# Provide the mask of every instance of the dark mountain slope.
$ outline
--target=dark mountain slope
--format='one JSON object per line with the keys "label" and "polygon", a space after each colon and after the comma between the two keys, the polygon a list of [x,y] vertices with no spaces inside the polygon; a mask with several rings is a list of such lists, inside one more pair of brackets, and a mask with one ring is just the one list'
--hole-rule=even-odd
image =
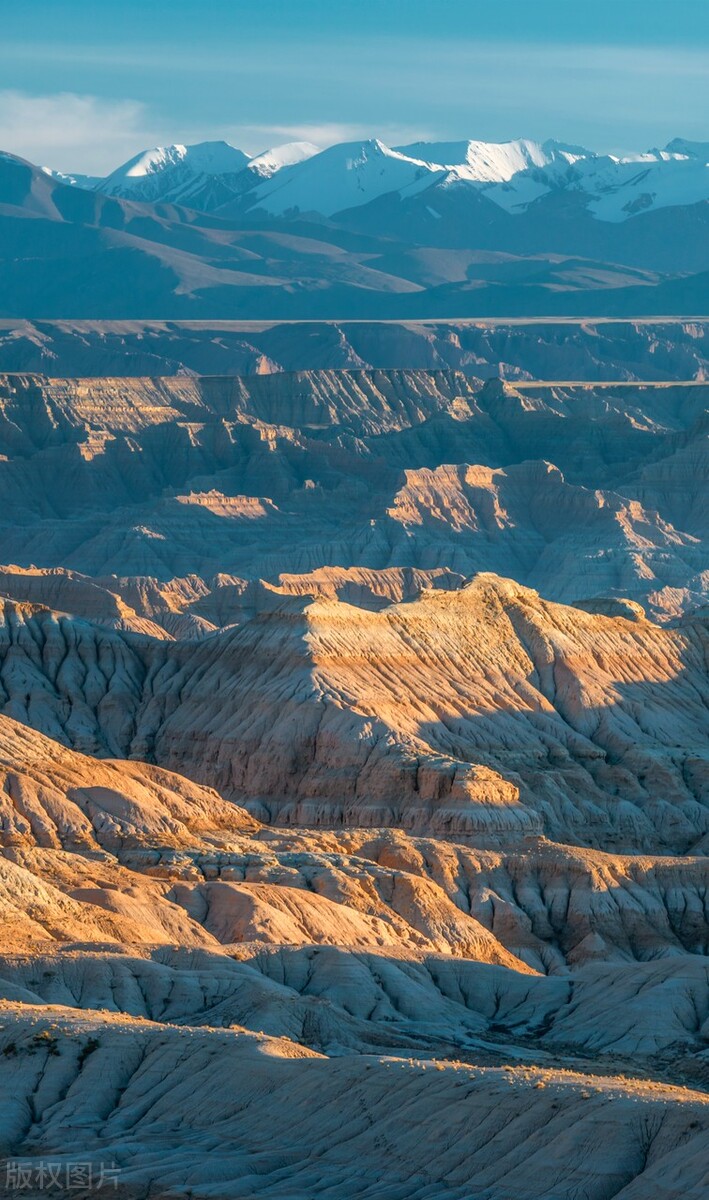
{"label": "dark mountain slope", "polygon": [[277,218],[253,211],[226,220],[169,204],[140,204],[65,185],[21,160],[5,154],[0,157],[0,316],[40,318],[409,318],[493,315],[579,315],[700,314],[706,307],[709,242],[706,204],[640,214],[619,225],[594,219],[569,198],[548,197],[513,217],[478,193],[450,188],[435,199],[446,210],[434,219],[422,196],[403,201],[392,194],[329,221]]}

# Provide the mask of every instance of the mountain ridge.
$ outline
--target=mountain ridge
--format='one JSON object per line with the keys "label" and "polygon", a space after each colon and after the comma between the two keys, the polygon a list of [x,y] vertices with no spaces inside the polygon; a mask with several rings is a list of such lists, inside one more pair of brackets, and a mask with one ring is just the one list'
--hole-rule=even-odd
{"label": "mountain ridge", "polygon": [[[548,190],[570,188],[587,194],[594,214],[604,220],[622,220],[642,209],[709,199],[708,153],[706,144],[675,137],[666,147],[621,156],[598,153],[550,139],[542,143],[523,138],[502,143],[474,141],[418,142],[391,148],[376,137],[360,142],[335,144],[323,150],[303,142],[249,156],[225,142],[159,147],[141,152],[101,180],[92,180],[90,187],[108,194],[183,202],[191,196],[208,209],[219,208],[222,193],[204,192],[204,177],[231,177],[226,189],[243,198],[245,208],[262,207],[276,214],[294,208],[331,216],[355,203],[363,205],[386,191],[413,192],[429,185],[465,184],[483,188],[496,204],[506,209],[525,208]],[[143,187],[146,177],[153,177],[153,189]],[[235,181],[240,170],[254,175]],[[80,182],[81,177],[66,174],[63,178]]]}
{"label": "mountain ridge", "polygon": [[[183,206],[200,194],[224,193],[226,176],[197,174],[179,184],[176,204],[167,193],[151,203],[135,197],[127,198],[71,185],[9,154],[0,155],[0,316],[39,318],[109,318],[415,319],[457,316],[582,316],[699,315],[706,306],[709,271],[709,199],[675,206],[641,206],[622,221],[597,219],[579,190],[552,188],[517,213],[503,208],[481,187],[372,143],[374,148],[334,177],[341,210],[333,217],[294,211],[291,201],[312,176],[319,196],[323,160],[343,158],[340,146],[274,171],[264,163],[232,177],[248,176],[246,190],[209,212]],[[263,208],[261,195],[283,196],[272,213]],[[159,173],[138,178],[152,189]]]}

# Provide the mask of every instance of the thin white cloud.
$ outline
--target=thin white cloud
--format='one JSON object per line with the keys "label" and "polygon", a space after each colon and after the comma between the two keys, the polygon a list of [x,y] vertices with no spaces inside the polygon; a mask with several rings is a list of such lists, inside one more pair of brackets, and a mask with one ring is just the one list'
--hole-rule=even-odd
{"label": "thin white cloud", "polygon": [[145,146],[154,144],[159,138],[159,131],[152,129],[146,108],[134,100],[109,101],[94,96],[62,93],[52,95],[32,96],[17,90],[1,90],[0,95],[0,149],[16,154],[42,166],[49,166],[62,170],[98,174],[110,171]]}
{"label": "thin white cloud", "polygon": [[[140,85],[140,73],[153,54],[160,77],[159,110],[135,99],[112,100],[91,94],[61,93],[34,96],[17,89],[0,91],[0,148],[61,170],[103,175],[145,147],[222,138],[254,155],[283,141],[306,140],[319,146],[377,136],[392,146],[414,141],[471,137],[492,140],[556,137],[601,151],[616,148],[642,150],[678,135],[704,140],[709,102],[709,50],[701,46],[664,47],[516,42],[407,38],[405,34],[394,41],[389,37],[318,42],[317,53],[290,40],[272,43],[265,55],[244,42],[236,55],[232,46],[219,47],[211,54],[159,47],[74,47],[37,45],[25,48],[35,64],[76,60],[78,79],[83,64],[98,66],[116,89],[130,65],[124,95]],[[0,61],[12,62],[12,46],[0,45]]]}
{"label": "thin white cloud", "polygon": [[319,123],[215,125],[170,130],[154,119],[146,106],[134,100],[109,101],[95,96],[70,93],[34,96],[15,90],[0,90],[0,149],[28,159],[34,163],[67,172],[81,172],[94,175],[106,174],[143,149],[176,141],[190,143],[203,140],[223,139],[255,155],[277,144],[292,141],[308,141],[323,148],[338,142],[376,137],[395,145],[429,136],[431,132],[416,126],[386,124],[374,129],[363,124],[328,122]]}
{"label": "thin white cloud", "polygon": [[323,148],[339,143],[377,138],[391,146],[419,140],[433,139],[436,135],[431,130],[418,125],[383,123],[374,128],[363,123],[341,123],[335,122],[313,123],[304,122],[291,124],[271,124],[232,126],[221,132],[220,136],[248,151],[258,153],[279,143],[297,141],[307,141]]}

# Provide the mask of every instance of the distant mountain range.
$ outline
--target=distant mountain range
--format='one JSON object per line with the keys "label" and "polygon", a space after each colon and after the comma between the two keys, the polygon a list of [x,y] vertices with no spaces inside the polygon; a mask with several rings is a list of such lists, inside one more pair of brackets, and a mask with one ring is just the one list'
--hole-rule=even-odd
{"label": "distant mountain range", "polygon": [[663,149],[615,158],[556,141],[418,143],[392,149],[377,139],[319,149],[308,143],[291,143],[252,157],[222,141],[144,150],[102,179],[40,168],[5,153],[0,161],[0,316],[82,318],[387,318],[564,315],[704,315],[709,309],[709,144],[675,139]]}
{"label": "distant mountain range", "polygon": [[541,143],[523,139],[499,144],[478,141],[424,142],[393,148],[374,138],[365,142],[336,144],[323,151],[308,142],[291,143],[252,157],[224,142],[206,142],[190,146],[176,145],[142,151],[104,178],[48,172],[62,181],[124,199],[185,204],[207,212],[264,211],[274,215],[312,213],[331,217],[352,208],[360,208],[385,195],[396,194],[401,200],[419,196],[428,203],[451,193],[481,193],[507,212],[520,213],[551,192],[580,193],[590,213],[602,220],[621,221],[646,210],[709,200],[709,144],[676,139],[663,148],[621,157],[597,154],[584,148],[552,140]]}

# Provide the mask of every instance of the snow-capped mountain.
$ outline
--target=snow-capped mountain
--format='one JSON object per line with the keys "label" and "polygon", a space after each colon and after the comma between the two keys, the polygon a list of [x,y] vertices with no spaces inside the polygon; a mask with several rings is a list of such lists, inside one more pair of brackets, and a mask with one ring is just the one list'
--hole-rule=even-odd
{"label": "snow-capped mountain", "polygon": [[223,141],[155,148],[143,151],[103,179],[46,170],[58,181],[113,196],[145,202],[168,202],[229,216],[262,211],[276,218],[295,213],[334,217],[346,210],[359,209],[386,196],[409,203],[415,196],[434,219],[442,206],[484,198],[511,215],[522,214],[541,201],[564,192],[577,194],[580,207],[598,220],[617,223],[644,211],[702,202],[709,199],[709,144],[676,139],[665,147],[623,156],[602,155],[578,146],[552,140],[539,143],[526,138],[498,144],[479,141],[419,142],[392,148],[377,139],[333,145],[323,151],[308,142],[295,142],[273,148],[252,157]]}
{"label": "snow-capped mountain", "polygon": [[662,150],[656,149],[623,157],[608,155],[558,155],[543,165],[515,173],[503,182],[492,183],[484,190],[487,197],[511,212],[522,211],[539,198],[554,191],[565,190],[583,193],[589,213],[603,221],[619,221],[645,210],[696,203],[709,199],[709,156],[699,143],[693,156],[670,146]]}
{"label": "snow-capped mountain", "polygon": [[413,195],[444,174],[443,168],[411,157],[388,147],[377,138],[363,142],[337,144],[295,165],[286,167],[272,175],[268,181],[255,188],[249,197],[252,207],[263,208],[272,213],[281,214],[297,209],[301,212],[318,212],[328,216],[348,208],[365,204],[387,193],[396,192],[403,196]]}
{"label": "snow-capped mountain", "polygon": [[293,166],[320,153],[320,148],[312,143],[305,141],[299,141],[281,145],[270,149],[250,159],[248,163],[248,169],[256,175],[262,178],[269,178],[285,167]]}
{"label": "snow-capped mountain", "polygon": [[158,147],[141,152],[120,166],[106,178],[94,184],[94,189],[108,195],[148,202],[164,201],[208,209],[226,201],[234,191],[228,184],[244,171],[249,159],[245,153],[223,141],[215,141],[186,146],[178,144],[167,147]]}
{"label": "snow-capped mountain", "polygon": [[104,191],[123,185],[139,189],[146,179],[156,180],[168,178],[176,169],[194,175],[201,174],[218,175],[239,173],[249,161],[247,155],[223,141],[201,143],[190,146],[178,145],[159,147],[141,152],[119,167],[104,180]]}
{"label": "snow-capped mountain", "polygon": [[209,212],[229,203],[259,182],[318,153],[320,148],[308,142],[295,142],[275,147],[253,157],[222,140],[188,145],[177,144],[165,147],[156,147],[141,151],[104,178],[57,171],[44,167],[45,172],[60,182],[122,198],[151,203],[169,202]]}
{"label": "snow-capped mountain", "polygon": [[480,183],[497,183],[507,181],[517,174],[532,168],[546,167],[556,161],[568,164],[580,158],[592,156],[590,152],[581,147],[571,147],[551,140],[541,144],[530,140],[522,139],[505,143],[488,143],[480,141],[439,142],[433,143],[420,142],[396,148],[401,153],[414,158],[460,170],[461,177]]}
{"label": "snow-capped mountain", "polygon": [[620,158],[553,141],[539,143],[527,140],[498,144],[480,142],[418,143],[392,150],[379,141],[334,146],[300,164],[284,167],[248,194],[247,204],[278,216],[288,211],[319,212],[330,218],[343,210],[364,205],[386,193],[398,193],[402,199],[418,194],[436,212],[436,193],[454,189],[473,189],[510,213],[521,212],[545,195],[564,190],[582,193],[585,206],[593,216],[605,221],[619,221],[647,209],[700,202],[709,199],[709,157],[703,144],[674,142],[669,147]]}
{"label": "snow-capped mountain", "polygon": [[[338,147],[289,163],[299,152],[276,152],[229,175],[198,173],[178,184],[182,195],[215,211],[214,217],[170,202],[164,179],[185,165],[166,156],[140,156],[128,178],[159,187],[160,205],[104,192],[104,180],[90,189],[0,150],[0,284],[0,316],[37,317],[198,319],[427,319],[436,317],[595,316],[706,315],[709,292],[709,208],[705,149],[684,144],[621,159],[545,149],[546,165],[530,165],[505,179],[471,180],[484,167],[466,142],[459,164],[429,162],[373,142]],[[497,159],[498,174],[509,174],[509,159]]]}
{"label": "snow-capped mountain", "polygon": [[77,173],[66,174],[60,171],[45,166],[41,169],[46,175],[60,183],[88,190],[94,190],[105,181],[101,177]]}

